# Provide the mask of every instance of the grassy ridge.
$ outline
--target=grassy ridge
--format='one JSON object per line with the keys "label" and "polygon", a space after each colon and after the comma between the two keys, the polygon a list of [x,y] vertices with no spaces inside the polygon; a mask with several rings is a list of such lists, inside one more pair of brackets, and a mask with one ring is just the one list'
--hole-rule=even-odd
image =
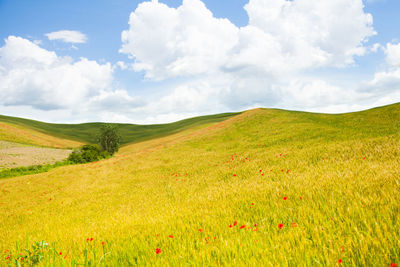
{"label": "grassy ridge", "polygon": [[60,138],[37,131],[23,126],[0,122],[0,140],[6,141],[23,144],[38,146],[60,148],[72,148],[77,147],[83,144],[80,142]]}
{"label": "grassy ridge", "polygon": [[[165,124],[151,125],[117,124],[113,124],[117,126],[122,137],[122,144],[138,142],[168,135],[193,127],[205,124],[213,123],[225,120],[241,113],[224,113],[213,115],[203,116],[187,119],[172,123]],[[46,123],[38,121],[0,115],[0,121],[29,128],[42,133],[68,139],[89,143],[97,143],[96,137],[100,128],[105,123],[62,124],[58,124]]]}
{"label": "grassy ridge", "polygon": [[400,104],[361,112],[338,115],[329,115],[266,109],[252,110],[214,125],[187,130],[168,137],[125,146],[115,158],[92,164],[61,167],[48,173],[0,181],[0,250],[3,254],[0,258],[0,265],[12,262],[20,263],[35,241],[45,240],[52,248],[45,250],[43,263],[52,266],[104,265],[111,266],[222,266],[339,266],[385,266],[400,262],[400,172]]}

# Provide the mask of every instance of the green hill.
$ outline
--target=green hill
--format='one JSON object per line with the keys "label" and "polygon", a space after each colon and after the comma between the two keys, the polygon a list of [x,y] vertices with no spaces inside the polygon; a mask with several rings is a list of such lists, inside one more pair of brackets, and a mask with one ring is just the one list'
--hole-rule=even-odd
{"label": "green hill", "polygon": [[[117,126],[122,137],[122,144],[126,144],[134,142],[138,142],[168,135],[173,134],[192,127],[218,122],[222,121],[237,115],[241,113],[225,113],[221,114],[211,115],[191,118],[167,124],[145,125],[110,123]],[[58,124],[48,123],[32,120],[14,117],[0,115],[0,122],[4,122],[29,128],[45,134],[87,143],[96,143],[96,137],[100,128],[105,123],[62,124]]]}

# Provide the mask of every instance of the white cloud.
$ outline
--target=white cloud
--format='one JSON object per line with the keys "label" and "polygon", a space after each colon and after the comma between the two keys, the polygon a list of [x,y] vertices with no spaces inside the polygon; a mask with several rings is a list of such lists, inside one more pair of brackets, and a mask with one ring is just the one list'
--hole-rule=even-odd
{"label": "white cloud", "polygon": [[[396,67],[398,68],[391,68],[385,71],[378,72],[375,74],[373,79],[365,84],[366,88],[363,90],[370,93],[374,95],[383,96],[388,94],[392,92],[400,92],[400,67]],[[400,101],[400,99],[397,100]]]}
{"label": "white cloud", "polygon": [[222,62],[228,60],[228,51],[232,49],[236,42],[238,29],[227,19],[216,19],[200,0],[184,0],[182,5],[178,9],[170,8],[164,4],[155,2],[142,2],[135,11],[131,13],[129,21],[130,28],[122,33],[122,40],[123,44],[120,52],[125,53],[135,58],[134,70],[139,71],[145,71],[146,77],[157,80],[168,77],[192,75],[215,72]]}
{"label": "white cloud", "polygon": [[133,68],[137,71],[145,71],[146,77],[157,80],[171,77],[213,73],[217,71],[233,71],[244,68],[258,68],[266,72],[285,72],[325,66],[345,66],[354,63],[354,56],[363,56],[366,52],[365,41],[375,33],[372,26],[372,15],[364,13],[362,0],[341,0],[331,1],[297,0],[290,1],[280,0],[250,0],[245,7],[249,17],[249,25],[239,28],[226,19],[216,19],[201,0],[184,0],[179,8],[171,8],[157,1],[141,3],[130,16],[129,29],[122,32],[122,47],[119,52],[128,54],[135,60]]}
{"label": "white cloud", "polygon": [[383,46],[381,44],[377,43],[376,43],[370,47],[369,50],[369,51],[375,53],[379,51],[377,50],[383,49]]}
{"label": "white cloud", "polygon": [[137,123],[161,123],[170,122],[195,116],[209,114],[218,113],[226,108],[225,104],[220,102],[221,98],[225,93],[224,88],[220,88],[216,82],[211,83],[200,80],[193,81],[176,86],[160,97],[147,99],[146,104],[136,106],[130,109],[133,118],[135,118]]}
{"label": "white cloud", "polygon": [[9,36],[5,41],[5,45],[0,48],[0,105],[28,105],[38,109],[49,110],[53,109],[74,108],[84,105],[88,99],[96,95],[102,90],[110,90],[113,79],[112,67],[110,63],[102,64],[98,64],[97,62],[82,58],[75,62],[70,58],[57,56],[56,53],[42,48],[30,41],[21,37]]}
{"label": "white cloud", "polygon": [[98,112],[103,110],[110,112],[110,111],[119,112],[126,112],[134,108],[144,104],[140,100],[129,95],[127,91],[122,89],[118,89],[113,91],[109,90],[108,91],[102,90],[95,96],[89,99],[86,107],[90,111],[94,111]]}
{"label": "white cloud", "polygon": [[130,16],[128,29],[122,32],[122,45],[120,52],[125,53],[134,60],[134,71],[143,71],[146,77],[153,80],[174,79],[180,76],[185,77],[184,82],[169,91],[163,97],[135,110],[143,114],[153,114],[147,118],[151,121],[161,119],[176,118],[175,114],[196,114],[213,110],[213,105],[217,112],[232,110],[241,110],[259,106],[277,107],[310,111],[339,112],[355,111],[370,107],[374,104],[388,104],[388,99],[400,101],[399,97],[394,93],[400,84],[397,70],[390,70],[377,73],[374,79],[363,83],[364,89],[356,81],[346,88],[325,80],[322,76],[304,75],[322,67],[339,68],[354,67],[356,58],[381,49],[385,51],[389,64],[398,64],[398,46],[388,45],[386,49],[379,44],[367,45],[368,39],[375,34],[372,15],[365,12],[362,0],[337,0],[333,1],[299,0],[250,0],[244,7],[249,17],[249,24],[243,27],[237,27],[227,20],[215,18],[201,0],[184,0],[179,8],[172,8],[156,1],[141,3]]}
{"label": "white cloud", "polygon": [[386,57],[386,61],[393,66],[398,66],[400,69],[400,43],[396,44],[387,43],[385,51]]}
{"label": "white cloud", "polygon": [[120,68],[121,70],[125,70],[129,68],[129,67],[126,63],[122,61],[118,61],[115,65],[114,67],[116,68]]}
{"label": "white cloud", "polygon": [[355,83],[348,89],[327,81],[322,78],[303,74],[324,67],[337,68],[354,67],[356,57],[364,56],[369,52],[375,52],[382,47],[378,44],[371,46],[367,44],[368,39],[375,34],[372,15],[365,12],[362,0],[338,0],[334,1],[298,0],[250,0],[244,7],[249,17],[249,24],[243,27],[237,27],[228,20],[215,18],[201,0],[184,0],[179,8],[172,8],[156,1],[141,3],[130,16],[128,29],[122,32],[122,46],[120,51],[133,59],[133,70],[144,72],[146,78],[153,80],[174,79],[185,76],[184,82],[150,104],[136,109],[143,114],[153,114],[148,118],[152,121],[163,118],[168,114],[175,118],[175,114],[196,114],[214,110],[218,111],[241,110],[259,106],[277,107],[313,111],[342,112],[358,110],[373,102],[376,95],[359,90]]}
{"label": "white cloud", "polygon": [[52,32],[50,33],[46,33],[45,36],[47,36],[49,40],[59,40],[68,43],[86,43],[87,39],[87,36],[84,34],[78,31],[65,30],[61,30],[61,31]]}
{"label": "white cloud", "polygon": [[341,112],[340,110],[332,109],[332,107],[345,106],[353,102],[357,102],[357,98],[361,98],[362,95],[353,91],[354,90],[345,89],[341,87],[333,85],[323,80],[317,79],[308,80],[302,79],[293,79],[290,84],[284,87],[283,92],[285,96],[281,101],[281,106],[291,109],[313,110],[322,110],[332,112],[332,111]]}
{"label": "white cloud", "polygon": [[364,13],[363,8],[362,0],[340,0],[330,1],[300,0],[287,1],[283,0],[250,0],[245,8],[249,16],[249,26],[253,26],[258,28],[271,36],[280,45],[282,53],[279,55],[287,65],[291,63],[301,68],[308,67],[314,68],[320,66],[342,66],[354,63],[353,57],[362,55],[366,52],[363,44],[369,37],[375,34],[372,25],[373,20],[370,14]]}
{"label": "white cloud", "polygon": [[382,47],[385,53],[387,65],[386,69],[381,70],[375,73],[372,79],[369,81],[361,83],[359,91],[364,93],[368,99],[375,101],[377,105],[387,104],[400,101],[400,43],[396,44],[388,43],[387,42],[386,47]]}

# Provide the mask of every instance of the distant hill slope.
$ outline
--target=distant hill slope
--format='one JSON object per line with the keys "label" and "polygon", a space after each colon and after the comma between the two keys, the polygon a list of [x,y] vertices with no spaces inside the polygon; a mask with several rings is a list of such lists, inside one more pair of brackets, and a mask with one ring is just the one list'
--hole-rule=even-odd
{"label": "distant hill slope", "polygon": [[[265,123],[268,119],[276,132],[277,126],[280,125],[286,130],[278,134],[281,135],[280,141],[285,142],[293,141],[294,138],[308,140],[315,138],[325,142],[329,142],[333,140],[352,140],[360,138],[386,136],[396,134],[400,134],[400,103],[379,107],[357,112],[338,114],[328,114],[292,111],[273,109],[262,109],[264,114],[262,119]],[[268,137],[269,142],[275,138]],[[285,138],[292,138],[289,140]]]}
{"label": "distant hill slope", "polygon": [[[203,116],[183,120],[172,123],[151,125],[143,125],[127,124],[113,123],[111,124],[118,126],[122,139],[122,144],[142,141],[173,134],[191,127],[219,122],[239,114],[241,113],[225,113],[213,115]],[[96,143],[96,137],[98,134],[100,127],[105,123],[62,124],[58,124],[48,123],[32,120],[14,117],[0,115],[0,122],[3,122],[24,127],[49,135],[61,138],[74,140],[79,142],[92,143]]]}
{"label": "distant hill slope", "polygon": [[60,138],[50,135],[25,127],[8,123],[0,122],[0,140],[23,144],[38,146],[58,148],[72,148],[81,146],[84,143],[63,138]]}
{"label": "distant hill slope", "polygon": [[[379,107],[357,112],[338,114],[331,114],[317,113],[283,110],[279,109],[259,108],[246,111],[221,123],[222,137],[221,146],[225,146],[228,139],[234,145],[242,146],[248,142],[253,145],[256,144],[263,147],[277,147],[291,145],[297,145],[301,146],[306,143],[327,143],[356,140],[371,138],[393,136],[400,136],[400,103]],[[148,147],[150,144],[156,146],[162,145],[167,140],[171,141],[174,143],[178,140],[185,140],[182,136],[185,132],[181,134],[168,136],[166,139],[156,139],[139,144],[133,144],[125,147],[122,151],[129,151],[134,150],[139,147]],[[207,136],[207,129],[203,128],[196,133],[206,134],[203,139]],[[215,125],[208,128],[215,128]],[[191,135],[186,133],[186,136]]]}

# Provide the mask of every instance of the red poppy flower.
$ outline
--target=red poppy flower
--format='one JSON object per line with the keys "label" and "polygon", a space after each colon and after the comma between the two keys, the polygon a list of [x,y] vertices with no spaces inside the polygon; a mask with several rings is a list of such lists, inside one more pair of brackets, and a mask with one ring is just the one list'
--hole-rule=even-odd
{"label": "red poppy flower", "polygon": [[234,226],[230,225],[229,224],[229,228],[232,228]]}
{"label": "red poppy flower", "polygon": [[278,224],[278,228],[281,229],[285,226],[282,224]]}
{"label": "red poppy flower", "polygon": [[363,160],[367,159],[365,158],[367,157],[363,157]]}
{"label": "red poppy flower", "polygon": [[291,171],[289,170],[288,169],[286,173],[289,173]]}
{"label": "red poppy flower", "polygon": [[62,252],[59,252],[59,255],[62,255]]}
{"label": "red poppy flower", "polygon": [[297,227],[298,226],[297,223],[293,222],[292,224],[291,222],[291,227]]}
{"label": "red poppy flower", "polygon": [[90,238],[90,241],[93,241],[93,238]]}
{"label": "red poppy flower", "polygon": [[174,236],[173,235],[169,235],[169,238],[174,238]]}
{"label": "red poppy flower", "polygon": [[234,174],[232,175],[235,177],[238,175]]}
{"label": "red poppy flower", "polygon": [[339,259],[338,262],[340,265],[342,263],[342,259]]}
{"label": "red poppy flower", "polygon": [[300,195],[300,200],[302,200],[303,199]]}
{"label": "red poppy flower", "polygon": [[252,206],[256,204],[255,203],[251,203]]}
{"label": "red poppy flower", "polygon": [[104,246],[105,244],[104,240],[102,243],[101,241],[101,245]]}
{"label": "red poppy flower", "polygon": [[287,200],[287,196],[285,196],[284,195],[283,200]]}
{"label": "red poppy flower", "polygon": [[388,265],[390,266],[388,267],[398,267],[398,265],[394,263],[392,263]]}
{"label": "red poppy flower", "polygon": [[240,230],[241,229],[245,228],[245,225],[241,225],[243,226],[240,226]]}
{"label": "red poppy flower", "polygon": [[236,226],[238,224],[236,220],[233,225]]}
{"label": "red poppy flower", "polygon": [[156,248],[155,252],[157,253],[155,254],[160,254],[162,252],[160,248]]}
{"label": "red poppy flower", "polygon": [[262,171],[260,168],[259,172],[261,173]]}
{"label": "red poppy flower", "polygon": [[199,232],[203,232],[203,229],[198,229]]}

